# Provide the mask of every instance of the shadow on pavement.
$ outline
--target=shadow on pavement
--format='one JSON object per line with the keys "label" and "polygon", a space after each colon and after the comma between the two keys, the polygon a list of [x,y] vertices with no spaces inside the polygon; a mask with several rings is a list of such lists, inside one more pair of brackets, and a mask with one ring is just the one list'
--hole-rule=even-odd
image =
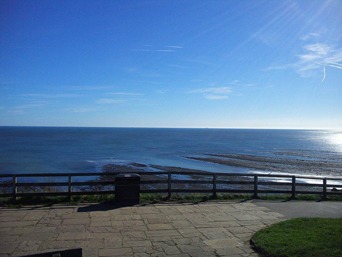
{"label": "shadow on pavement", "polygon": [[77,212],[86,212],[101,211],[105,211],[117,209],[125,207],[131,207],[137,205],[133,203],[124,204],[114,203],[101,203],[99,204],[91,204],[87,206],[83,206],[78,208]]}

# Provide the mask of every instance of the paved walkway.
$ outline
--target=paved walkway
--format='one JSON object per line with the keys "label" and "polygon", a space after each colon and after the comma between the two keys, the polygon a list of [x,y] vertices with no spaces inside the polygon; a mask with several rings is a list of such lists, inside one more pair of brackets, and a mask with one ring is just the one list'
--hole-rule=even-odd
{"label": "paved walkway", "polygon": [[285,219],[289,219],[301,217],[309,217],[332,218],[342,218],[342,202],[324,201],[317,202],[311,201],[272,201],[254,200],[253,203],[260,207],[265,207],[271,211],[275,211],[284,215]]}
{"label": "paved walkway", "polygon": [[18,256],[61,249],[82,248],[84,257],[101,256],[185,256],[257,256],[250,247],[249,240],[255,231],[285,218],[281,214],[274,212],[263,206],[258,206],[251,202],[210,202],[195,204],[162,204],[140,205],[129,207],[119,207],[114,205],[96,204],[88,205],[16,208],[0,208],[0,256]]}

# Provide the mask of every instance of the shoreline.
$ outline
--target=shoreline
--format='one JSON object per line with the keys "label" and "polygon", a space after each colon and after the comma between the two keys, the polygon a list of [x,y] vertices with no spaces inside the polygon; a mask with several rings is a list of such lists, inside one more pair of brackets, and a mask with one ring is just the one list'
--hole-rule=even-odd
{"label": "shoreline", "polygon": [[259,155],[237,154],[202,154],[206,157],[185,157],[189,159],[232,167],[245,168],[256,170],[285,173],[284,174],[308,175],[312,176],[333,177],[342,177],[342,160],[309,160],[305,159],[264,156]]}
{"label": "shoreline", "polygon": [[[306,158],[307,153],[303,152],[288,152],[284,153],[280,152],[274,152],[274,156],[268,156],[245,154],[202,154],[203,157],[186,156],[185,158],[197,161],[232,167],[252,169],[255,172],[248,172],[252,174],[260,172],[274,172],[286,175],[308,176],[317,177],[327,177],[342,178],[342,159],[335,155],[331,156],[325,156],[318,155],[314,157],[322,157],[311,160]],[[203,170],[178,167],[136,163],[131,163],[126,165],[108,164],[103,167],[104,172],[114,171],[127,172],[133,172],[146,171],[152,168],[151,175],[147,176],[146,180],[151,179],[160,179],[161,176],[153,175],[153,170],[162,171],[191,172],[201,172],[211,174],[212,172]],[[237,180],[251,182],[252,178],[248,177],[234,176],[230,176],[229,180]],[[202,178],[206,175],[197,175],[178,175],[192,179]],[[246,189],[251,187],[251,185],[233,185],[234,188]],[[302,183],[311,183],[301,178]],[[260,180],[275,180],[271,179],[264,178]],[[264,186],[269,189],[274,187]],[[276,157],[276,155],[282,155],[282,157]],[[182,187],[182,185],[174,185],[178,187]],[[282,186],[276,186],[276,188],[282,188]],[[207,186],[201,186],[199,187],[207,188]],[[301,187],[305,190],[305,185]],[[318,188],[316,190],[320,191],[322,189]]]}

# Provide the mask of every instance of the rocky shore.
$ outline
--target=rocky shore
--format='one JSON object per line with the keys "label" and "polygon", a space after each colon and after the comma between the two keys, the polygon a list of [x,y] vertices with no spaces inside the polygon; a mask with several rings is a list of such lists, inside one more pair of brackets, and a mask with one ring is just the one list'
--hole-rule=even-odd
{"label": "rocky shore", "polygon": [[257,170],[269,171],[304,175],[327,176],[334,177],[342,175],[342,161],[336,157],[332,159],[327,160],[317,159],[306,159],[279,157],[273,157],[257,155],[235,154],[206,154],[206,157],[186,157],[189,159],[235,167],[247,168]]}
{"label": "rocky shore", "polygon": [[[189,156],[184,158],[233,167],[247,168],[247,169],[282,173],[289,174],[330,177],[342,177],[342,159],[337,155],[311,155],[305,152],[288,152],[275,152],[269,156],[241,154],[202,154],[202,157],[195,157]],[[190,169],[178,167],[155,165],[149,165],[138,163],[130,163],[125,165],[111,164],[103,166],[104,172],[142,172],[151,171],[151,174],[142,176],[142,180],[165,180],[167,175],[154,175],[153,171],[166,171],[193,173],[189,175],[179,175],[180,179],[206,180],[211,181],[212,177],[210,172],[194,169]],[[235,184],[233,185],[221,185],[221,188],[248,189],[252,189],[253,185],[243,185]],[[252,177],[230,176],[229,181],[252,181]],[[267,189],[286,189],[290,190],[289,186],[263,186]],[[191,185],[191,188],[205,188],[212,187],[212,184],[204,185]],[[179,184],[173,184],[173,188],[189,188],[189,185]],[[301,186],[301,190],[316,190],[321,191],[321,188],[308,188]],[[196,175],[197,172],[204,173],[208,173],[208,176],[202,175]],[[219,180],[228,180],[224,176],[216,178]],[[163,185],[157,185],[152,188],[161,188]],[[103,176],[103,180],[107,176]],[[282,156],[277,158],[277,155]],[[260,181],[265,179],[260,178]]]}

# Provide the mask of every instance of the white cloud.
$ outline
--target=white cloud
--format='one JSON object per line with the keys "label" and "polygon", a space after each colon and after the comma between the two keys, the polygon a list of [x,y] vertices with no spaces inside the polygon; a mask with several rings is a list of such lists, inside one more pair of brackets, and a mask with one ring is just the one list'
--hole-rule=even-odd
{"label": "white cloud", "polygon": [[183,69],[187,69],[188,67],[180,65],[175,65],[171,64],[167,66],[172,67]]}
{"label": "white cloud", "polygon": [[238,83],[240,81],[238,80],[234,80],[234,81],[227,83],[233,85],[234,85]]}
{"label": "white cloud", "polygon": [[89,91],[98,90],[104,90],[113,88],[113,86],[108,86],[110,85],[105,86],[95,85],[87,85],[85,86],[66,86],[64,87],[68,89],[68,90],[85,91],[85,90]]}
{"label": "white cloud", "polygon": [[164,94],[169,90],[156,90],[155,93],[158,94]]}
{"label": "white cloud", "polygon": [[26,113],[22,110],[13,110],[8,112],[11,112],[9,113],[20,114],[24,114]]}
{"label": "white cloud", "polygon": [[156,52],[176,52],[174,50],[164,49],[160,49],[156,50]]}
{"label": "white cloud", "polygon": [[282,65],[276,66],[278,65],[274,66],[269,66],[268,68],[264,69],[262,69],[266,71],[271,70],[285,70],[283,69],[293,68],[294,66],[294,64],[284,64],[286,65]]}
{"label": "white cloud", "polygon": [[309,72],[319,70],[323,75],[325,67],[330,67],[340,69],[342,69],[342,65],[338,62],[342,62],[342,48],[336,48],[335,46],[321,43],[316,43],[314,44],[308,44],[303,46],[304,53],[298,56],[299,60],[295,66],[298,73],[303,76],[308,76]]}
{"label": "white cloud", "polygon": [[140,96],[144,94],[136,93],[122,92],[112,92],[114,93],[110,93],[108,94],[115,95],[119,95],[134,96]]}
{"label": "white cloud", "polygon": [[329,46],[325,44],[315,43],[317,44],[313,44],[305,45],[303,48],[311,52],[318,54],[320,56],[324,56],[333,51],[333,50],[332,46]]}
{"label": "white cloud", "polygon": [[203,96],[207,99],[212,100],[220,100],[225,99],[229,96],[223,95],[218,95],[206,94]]}
{"label": "white cloud", "polygon": [[320,37],[321,34],[319,32],[315,32],[313,33],[309,33],[299,38],[302,40],[305,41],[311,39]]}
{"label": "white cloud", "polygon": [[211,88],[198,89],[190,91],[189,93],[205,93],[222,94],[227,94],[231,93],[231,89],[228,87],[209,87]]}
{"label": "white cloud", "polygon": [[179,49],[184,48],[182,46],[172,45],[168,46],[163,46],[166,48],[174,48]]}
{"label": "white cloud", "polygon": [[116,104],[124,102],[123,100],[111,99],[100,99],[96,100],[96,103],[99,104]]}
{"label": "white cloud", "polygon": [[[151,45],[143,45],[144,48],[138,49],[133,49],[133,51],[142,52],[177,52],[175,51],[183,48],[182,46],[174,45],[170,45],[162,47],[157,47],[160,49],[153,49],[153,46]],[[162,49],[165,48],[167,49]]]}
{"label": "white cloud", "polygon": [[230,88],[228,87],[208,87],[210,88],[205,88],[193,90],[188,93],[197,93],[202,94],[204,98],[211,100],[220,100],[228,98],[228,94],[229,94],[232,92]]}
{"label": "white cloud", "polygon": [[131,51],[142,52],[153,52],[153,50],[147,49],[134,49]]}
{"label": "white cloud", "polygon": [[122,69],[126,72],[130,73],[138,71],[138,68],[134,67],[130,67]]}
{"label": "white cloud", "polygon": [[70,98],[79,97],[83,95],[75,94],[22,94],[22,96],[36,97],[43,98]]}
{"label": "white cloud", "polygon": [[83,113],[93,111],[93,109],[83,108],[79,108],[81,109],[73,109],[72,112],[77,113]]}
{"label": "white cloud", "polygon": [[[329,67],[338,69],[342,69],[342,48],[339,48],[334,45],[323,43],[319,43],[315,42],[317,43],[312,43],[303,45],[301,54],[297,55],[298,61],[294,63],[287,64],[278,66],[271,66],[264,70],[272,70],[278,70],[291,68],[304,77],[309,77],[313,75],[321,74],[325,78],[325,67]],[[312,33],[305,35],[303,41],[313,37],[318,37],[321,35],[318,33]],[[323,78],[322,82],[325,80]]]}
{"label": "white cloud", "polygon": [[29,104],[25,105],[22,105],[13,107],[16,109],[27,109],[31,108],[40,107],[44,105],[42,104]]}
{"label": "white cloud", "polygon": [[20,114],[24,114],[26,110],[34,108],[36,108],[44,106],[44,104],[27,104],[25,105],[20,105],[6,108],[4,107],[0,107],[0,109],[7,109],[9,113]]}

